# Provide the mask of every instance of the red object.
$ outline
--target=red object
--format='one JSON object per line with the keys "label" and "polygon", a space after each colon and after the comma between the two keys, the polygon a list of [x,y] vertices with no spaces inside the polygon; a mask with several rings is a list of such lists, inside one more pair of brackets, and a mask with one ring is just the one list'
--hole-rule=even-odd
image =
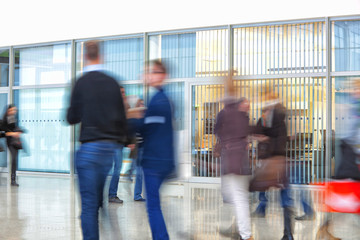
{"label": "red object", "polygon": [[324,184],[325,188],[325,211],[330,212],[354,213],[360,214],[360,182],[347,179],[345,180],[335,180]]}

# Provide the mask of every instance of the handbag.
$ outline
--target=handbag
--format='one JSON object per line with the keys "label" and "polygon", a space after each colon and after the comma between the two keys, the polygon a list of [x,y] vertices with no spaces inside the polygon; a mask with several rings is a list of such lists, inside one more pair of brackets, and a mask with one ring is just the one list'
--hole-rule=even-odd
{"label": "handbag", "polygon": [[284,156],[275,156],[262,160],[260,167],[255,170],[254,177],[251,179],[249,189],[251,192],[258,191],[265,191],[272,187],[282,187],[285,181],[286,177],[286,160]]}

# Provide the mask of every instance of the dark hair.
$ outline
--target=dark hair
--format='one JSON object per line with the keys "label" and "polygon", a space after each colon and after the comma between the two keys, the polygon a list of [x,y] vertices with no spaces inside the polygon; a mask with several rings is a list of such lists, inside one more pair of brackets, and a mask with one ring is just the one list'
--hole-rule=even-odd
{"label": "dark hair", "polygon": [[99,57],[99,42],[97,41],[91,40],[93,41],[87,41],[85,44],[85,48],[86,56],[88,60],[97,60]]}
{"label": "dark hair", "polygon": [[149,65],[152,66],[156,66],[162,70],[165,75],[167,72],[167,68],[164,63],[162,63],[160,59],[155,59],[157,60],[151,60]]}

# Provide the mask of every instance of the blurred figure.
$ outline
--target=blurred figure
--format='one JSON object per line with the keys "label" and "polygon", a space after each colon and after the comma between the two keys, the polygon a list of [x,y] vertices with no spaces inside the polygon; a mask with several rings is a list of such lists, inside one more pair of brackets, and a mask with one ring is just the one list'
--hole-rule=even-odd
{"label": "blurred figure", "polygon": [[[266,101],[262,116],[258,121],[255,133],[261,135],[260,139],[259,148],[261,148],[260,143],[264,144],[266,146],[264,151],[259,153],[259,159],[265,159],[275,157],[284,161],[282,166],[285,166],[286,156],[286,149],[287,131],[285,123],[285,118],[286,110],[277,97],[269,92],[265,92],[265,97]],[[285,173],[283,173],[280,181],[283,186],[281,190],[280,189],[281,203],[284,213],[284,235],[281,240],[293,240],[292,231],[292,221],[291,217],[292,213],[291,209],[293,206],[293,201],[289,195],[289,183]],[[267,203],[265,192],[260,192],[259,196],[260,200],[260,203],[255,212],[255,215],[265,216],[265,211]]]}
{"label": "blurred figure", "polygon": [[102,206],[104,185],[106,177],[112,165],[116,151],[120,148],[120,144],[124,144],[127,140],[126,119],[123,100],[119,88],[117,81],[103,72],[100,58],[99,43],[95,41],[90,41],[85,43],[85,52],[86,66],[84,69],[84,75],[77,80],[73,89],[67,115],[67,121],[71,124],[81,123],[81,129],[79,141],[82,143],[75,157],[75,163],[78,175],[80,195],[81,197],[81,222],[83,237],[84,240],[95,240],[99,239],[98,215],[98,210]]}
{"label": "blurred figure", "polygon": [[[222,234],[232,237],[241,237],[241,239],[252,239],[249,203],[249,183],[251,175],[250,163],[248,156],[248,147],[249,121],[248,113],[249,109],[249,102],[243,98],[239,100],[235,98],[228,98],[226,100],[224,109],[219,112],[216,122],[214,131],[220,143],[221,148],[222,180],[222,191],[225,196],[224,197],[228,202],[234,205],[236,213],[238,233],[227,232],[223,231]],[[240,234],[240,236],[233,236],[236,235]]]}
{"label": "blurred figure", "polygon": [[[143,139],[140,133],[136,133],[136,143],[137,153],[135,165],[136,167],[136,176],[134,190],[134,200],[137,201],[144,201],[146,200],[142,197],[143,175],[141,164],[143,151]],[[139,99],[136,104],[135,108],[144,108],[144,101],[141,99]]]}
{"label": "blurred figure", "polygon": [[19,186],[19,185],[16,180],[16,174],[18,158],[18,152],[21,148],[22,150],[22,145],[20,137],[23,132],[23,130],[18,127],[16,118],[17,110],[16,106],[12,104],[10,104],[7,108],[2,121],[2,130],[5,131],[8,149],[9,149],[11,156],[11,186]]}
{"label": "blurred figure", "polygon": [[153,88],[155,92],[149,103],[143,117],[140,111],[129,114],[130,121],[135,128],[136,132],[140,133],[143,138],[143,145],[142,164],[145,182],[146,194],[146,203],[149,221],[152,233],[153,240],[164,240],[169,239],[169,237],[161,209],[159,190],[163,181],[174,169],[174,141],[172,121],[173,121],[171,102],[164,92],[163,87],[167,74],[166,68],[159,60],[155,60],[150,63],[149,72],[145,80],[146,84]]}
{"label": "blurred figure", "polygon": [[[120,176],[120,172],[122,167],[123,148],[124,146],[123,144],[119,144],[119,148],[116,150],[116,154],[114,158],[113,165],[113,174],[110,182],[109,189],[109,196],[108,201],[111,203],[123,203],[123,200],[118,197],[117,195]],[[120,90],[124,104],[125,109],[125,113],[130,108],[128,103],[126,99],[126,95],[125,90],[123,86],[120,86]]]}
{"label": "blurred figure", "polygon": [[[351,96],[352,100],[352,109],[351,114],[352,124],[349,125],[351,129],[345,137],[341,141],[340,147],[341,153],[340,163],[335,172],[334,180],[331,181],[325,184],[325,211],[330,213],[334,212],[345,213],[353,213],[360,214],[360,167],[357,163],[360,156],[360,79],[358,79],[353,83]],[[328,228],[331,223],[332,216],[327,213],[324,224],[322,225],[317,233],[316,239],[321,240],[319,239],[341,240],[333,236],[328,230]]]}

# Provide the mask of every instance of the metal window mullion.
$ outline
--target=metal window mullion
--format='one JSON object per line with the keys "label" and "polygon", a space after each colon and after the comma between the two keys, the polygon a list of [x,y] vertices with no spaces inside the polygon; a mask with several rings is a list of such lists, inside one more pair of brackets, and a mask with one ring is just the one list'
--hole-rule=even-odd
{"label": "metal window mullion", "polygon": [[[296,136],[298,132],[297,129],[297,107],[298,103],[299,102],[295,101],[295,117],[294,122],[295,134],[295,149],[294,153],[295,161],[295,180],[298,173],[297,172],[297,166],[298,162],[297,155],[298,148],[297,143],[297,136]],[[298,89],[297,82],[297,78],[295,78],[295,97],[299,95],[297,93]]]}
{"label": "metal window mullion", "polygon": [[306,183],[306,176],[305,178],[306,172],[306,168],[308,168],[307,162],[306,161],[306,157],[305,153],[307,152],[308,155],[308,151],[307,147],[305,150],[306,139],[305,138],[305,134],[307,137],[308,132],[306,130],[306,113],[305,115],[306,107],[305,109],[306,101],[306,86],[307,78],[303,78],[303,103],[304,107],[303,121],[303,130],[304,134],[303,145],[304,150],[303,148],[304,162],[305,166],[303,170],[304,178],[304,182],[302,183]]}
{"label": "metal window mullion", "polygon": [[315,80],[313,77],[312,82],[312,120],[311,118],[312,124],[312,146],[313,144],[312,151],[312,179],[313,183],[315,179],[314,177],[315,173],[315,168],[314,170],[315,165],[314,158],[315,155],[313,154],[315,153],[314,150],[315,143],[314,138],[315,140],[314,131],[314,127],[315,123],[314,118],[314,114],[315,96]]}
{"label": "metal window mullion", "polygon": [[255,74],[256,70],[255,72],[255,61],[257,61],[257,57],[256,53],[255,42],[257,45],[257,41],[255,41],[255,28],[250,28],[252,29],[253,37],[252,41],[253,45],[252,58],[252,74]]}
{"label": "metal window mullion", "polygon": [[317,111],[316,117],[317,137],[316,141],[317,145],[317,176],[319,178],[319,161],[319,136],[320,132],[319,125],[319,103],[320,99],[319,88],[319,80],[317,77],[317,100],[316,104],[317,108],[316,113]]}
{"label": "metal window mullion", "polygon": [[326,167],[325,178],[329,178],[331,173],[330,169],[331,165],[331,161],[332,145],[333,147],[332,140],[333,142],[332,133],[332,98],[332,80],[330,76],[330,74],[331,68],[330,70],[331,62],[331,24],[329,18],[326,18],[326,22],[325,20],[326,26],[326,71],[327,75],[326,79],[327,83],[326,90],[326,112],[327,116],[326,127],[327,131],[326,138],[326,160],[325,158],[326,164],[325,162]]}
{"label": "metal window mullion", "polygon": [[[308,128],[307,129],[308,134],[310,134],[310,116],[309,118],[310,113],[310,109],[309,109],[311,105],[310,98],[310,81],[307,85],[307,92],[308,108],[307,113],[306,115]],[[311,149],[308,148],[308,175],[307,183],[309,183],[311,182],[310,177],[310,163],[311,165],[310,158],[310,151],[312,152],[313,146],[311,143],[313,136],[312,134],[311,136],[311,140],[310,142],[310,138],[308,138],[308,147],[311,145]],[[311,80],[311,79],[312,78],[308,79]]]}

